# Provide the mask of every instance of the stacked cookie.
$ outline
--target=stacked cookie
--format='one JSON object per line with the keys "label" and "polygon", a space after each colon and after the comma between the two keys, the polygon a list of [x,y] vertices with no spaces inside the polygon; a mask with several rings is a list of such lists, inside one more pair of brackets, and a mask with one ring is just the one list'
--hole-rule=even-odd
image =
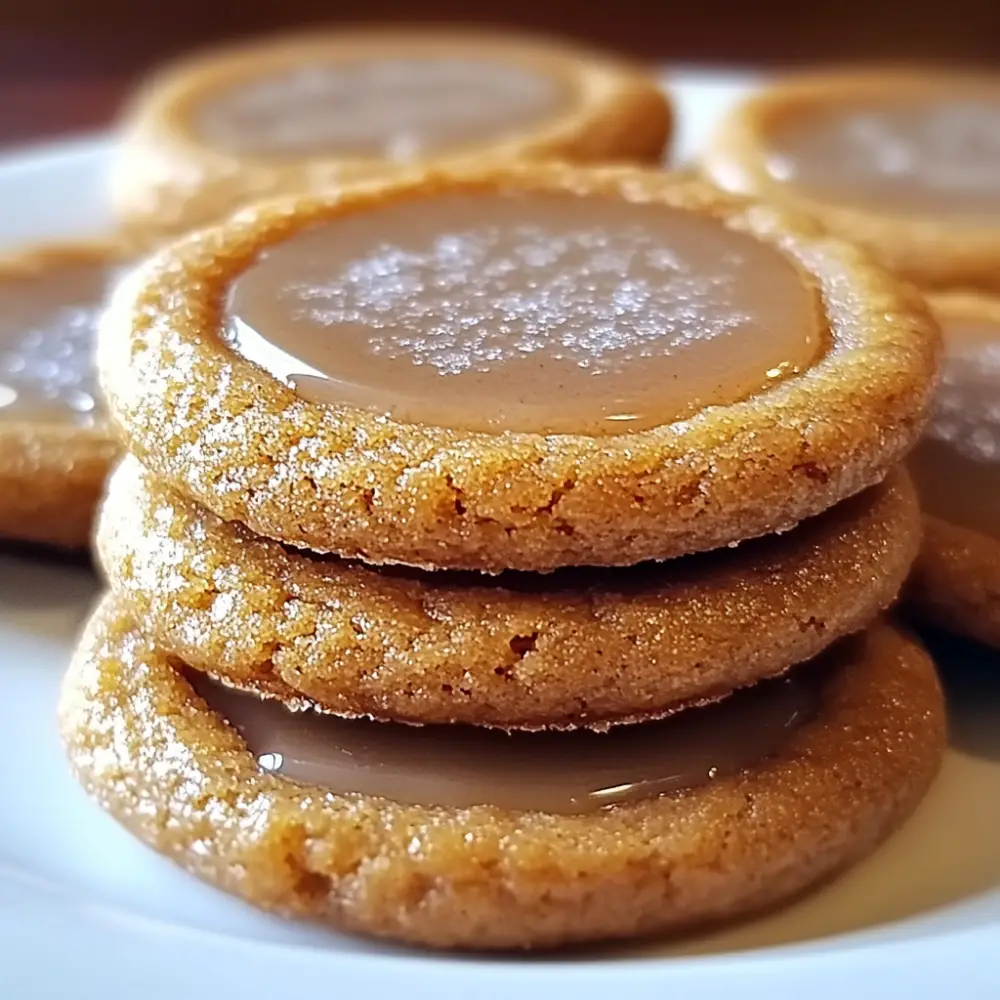
{"label": "stacked cookie", "polygon": [[525,165],[423,173],[343,190],[339,195],[265,203],[166,248],[123,283],[100,332],[99,365],[107,401],[131,452],[113,477],[101,516],[97,549],[111,589],[86,629],[62,691],[61,726],[78,779],[122,824],[194,873],[269,910],[322,919],[338,927],[440,947],[533,947],[651,933],[745,913],[791,896],[866,853],[910,813],[936,771],[943,745],[943,705],[932,665],[916,642],[875,618],[894,599],[918,547],[919,519],[911,485],[896,465],[920,434],[935,373],[939,337],[918,296],[811,222],[649,170]]}
{"label": "stacked cookie", "polygon": [[702,159],[705,172],[724,188],[810,212],[836,233],[864,244],[880,261],[924,290],[945,334],[946,357],[940,393],[927,433],[910,462],[925,513],[925,541],[907,596],[918,618],[1000,648],[1000,481],[997,460],[1000,455],[1000,371],[996,363],[1000,332],[1000,226],[995,215],[1000,198],[1000,81],[992,74],[877,71],[810,76],[777,83],[739,104],[723,123]]}

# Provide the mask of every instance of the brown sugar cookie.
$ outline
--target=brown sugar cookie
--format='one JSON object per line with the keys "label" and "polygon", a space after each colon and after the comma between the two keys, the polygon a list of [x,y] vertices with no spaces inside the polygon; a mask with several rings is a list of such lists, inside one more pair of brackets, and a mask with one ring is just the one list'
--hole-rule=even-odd
{"label": "brown sugar cookie", "polygon": [[815,215],[833,232],[869,248],[886,265],[925,288],[944,289],[958,287],[1000,290],[1000,75],[885,70],[811,75],[781,81],[744,100],[722,121],[701,160],[706,176],[726,189]]}
{"label": "brown sugar cookie", "polygon": [[[883,624],[831,650],[820,662],[711,707],[607,733],[501,735],[487,730],[399,726],[289,714],[279,706],[200,681],[198,695],[177,663],[156,652],[111,602],[103,604],[87,628],[63,686],[59,719],[72,767],[83,788],[133,833],[192,873],[269,911],[321,920],[341,929],[443,948],[526,948],[664,932],[764,908],[790,897],[866,854],[909,814],[931,781],[943,751],[945,723],[942,699],[932,662],[915,641]],[[225,724],[232,717],[245,735]]]}
{"label": "brown sugar cookie", "polygon": [[118,450],[99,398],[92,356],[96,326],[107,288],[121,267],[119,250],[109,242],[32,247],[0,257],[0,538],[40,543],[74,549],[88,546],[93,514],[109,467]]}
{"label": "brown sugar cookie", "polygon": [[97,553],[117,599],[163,649],[227,682],[294,702],[311,702],[336,713],[430,723],[456,722],[524,728],[604,725],[664,714],[687,703],[712,699],[811,658],[842,636],[862,628],[895,598],[919,546],[919,515],[911,485],[902,473],[787,533],[689,559],[617,570],[565,570],[541,579],[521,573],[492,578],[469,574],[373,570],[356,563],[292,552],[165,490],[129,456],[112,476],[97,532]]}
{"label": "brown sugar cookie", "polygon": [[929,300],[941,323],[945,340],[945,363],[934,414],[923,439],[911,455],[908,463],[917,482],[925,515],[925,539],[907,592],[910,605],[923,617],[941,627],[1000,647],[1000,299],[966,292],[934,295]]}
{"label": "brown sugar cookie", "polygon": [[112,199],[119,219],[145,241],[217,220],[243,204],[268,196],[326,189],[439,160],[458,162],[553,158],[575,161],[660,161],[671,132],[673,111],[654,77],[623,61],[563,43],[491,31],[487,34],[454,30],[406,31],[363,29],[309,34],[254,42],[191,57],[151,77],[127,109],[113,168]]}
{"label": "brown sugar cookie", "polygon": [[377,563],[498,572],[505,569],[545,571],[568,565],[620,565],[674,557],[785,529],[878,482],[919,437],[933,387],[940,336],[919,295],[808,221],[650,170],[525,164],[473,172],[434,172],[311,198],[263,204],[166,248],[121,287],[102,327],[99,350],[102,386],[131,450],[159,477],[216,513],[285,543]]}

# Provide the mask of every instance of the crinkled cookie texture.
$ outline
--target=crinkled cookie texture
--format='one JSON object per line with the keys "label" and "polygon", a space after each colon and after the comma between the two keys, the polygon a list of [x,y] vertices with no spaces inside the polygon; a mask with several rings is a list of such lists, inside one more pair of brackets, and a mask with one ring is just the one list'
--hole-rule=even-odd
{"label": "crinkled cookie texture", "polygon": [[[5,302],[5,287],[33,281],[62,268],[111,266],[122,258],[122,248],[112,241],[74,244],[34,246],[0,257],[0,307],[11,309],[0,324],[0,387],[3,409],[0,415],[0,538],[73,550],[88,548],[94,515],[109,468],[120,450],[113,429],[98,408],[75,413],[62,400],[72,395],[72,406],[82,401],[93,407],[92,365],[96,320],[87,310],[74,309],[72,317],[49,317],[51,325],[19,324],[19,307]],[[38,402],[44,392],[53,400],[51,406]]]}
{"label": "crinkled cookie texture", "polygon": [[[786,529],[881,480],[920,435],[936,373],[940,334],[919,296],[808,220],[721,194],[707,186],[649,170],[526,164],[471,172],[439,172],[357,187],[337,194],[257,205],[220,226],[189,236],[154,256],[120,288],[101,330],[98,361],[109,406],[131,449],[158,477],[222,517],[289,544],[378,564],[399,563],[426,568],[546,571],[569,565],[621,565],[670,558]],[[485,434],[400,422],[356,407],[310,403],[229,348],[220,337],[227,288],[264,248],[345,212],[448,192],[513,191],[620,198],[705,213],[777,247],[815,284],[825,315],[827,350],[808,370],[735,404],[707,408],[684,420],[631,434],[595,437],[514,432]]]}
{"label": "crinkled cookie texture", "polygon": [[[270,196],[323,190],[424,165],[431,159],[472,163],[551,158],[573,162],[661,162],[671,137],[674,111],[656,79],[636,66],[584,48],[500,32],[480,33],[444,30],[396,32],[370,29],[285,37],[229,47],[184,60],[152,76],[138,92],[123,117],[111,178],[112,204],[121,223],[143,245],[222,218],[240,206]],[[471,138],[436,149],[382,156],[331,150],[266,155],[229,148],[200,133],[195,123],[199,105],[232,88],[253,85],[284,74],[308,88],[310,71],[358,62],[428,59],[518,71],[551,81],[566,93],[545,115],[517,126],[499,124],[493,135],[479,127]],[[302,101],[315,97],[306,92],[294,100],[301,112]]]}
{"label": "crinkled cookie texture", "polygon": [[134,834],[197,876],[270,911],[324,921],[340,929],[442,948],[527,948],[661,932],[757,910],[791,896],[866,854],[910,813],[937,772],[946,731],[943,704],[932,662],[915,641],[883,624],[836,649],[819,716],[793,733],[782,752],[740,775],[679,793],[574,816],[505,811],[486,805],[463,809],[406,805],[359,794],[335,794],[262,772],[240,737],[196,695],[174,661],[155,651],[114,603],[107,600],[91,619],[65,680],[60,705],[61,730],[75,775],[87,791]]}
{"label": "crinkled cookie texture", "polygon": [[[770,167],[773,152],[769,141],[774,129],[789,120],[811,118],[833,109],[909,98],[932,100],[940,98],[943,90],[958,88],[969,98],[979,96],[991,102],[1000,101],[1000,76],[923,71],[884,71],[825,73],[790,78],[767,87],[743,100],[725,117],[702,154],[700,164],[704,175],[723,189],[810,214],[827,226],[831,232],[862,246],[897,273],[926,289],[975,288],[1000,292],[1000,229],[995,214],[957,223],[939,214],[910,212],[851,204],[847,199],[831,200],[776,175]],[[944,137],[943,142],[954,147],[957,139]]]}
{"label": "crinkled cookie texture", "polygon": [[680,561],[607,571],[568,570],[540,579],[527,575],[482,576],[370,569],[356,563],[299,554],[257,536],[164,488],[129,456],[113,474],[97,532],[98,555],[117,600],[164,650],[228,683],[341,714],[430,723],[458,722],[520,728],[598,726],[660,715],[691,702],[712,699],[813,657],[833,641],[864,626],[894,599],[918,550],[921,523],[912,487],[903,473],[783,535]]}

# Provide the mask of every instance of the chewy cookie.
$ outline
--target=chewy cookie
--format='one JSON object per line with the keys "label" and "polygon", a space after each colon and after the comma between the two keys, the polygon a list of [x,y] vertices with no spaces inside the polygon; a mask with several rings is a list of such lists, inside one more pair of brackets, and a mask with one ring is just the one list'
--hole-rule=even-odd
{"label": "chewy cookie", "polygon": [[945,363],[933,415],[924,438],[911,455],[908,463],[918,485],[925,514],[925,539],[908,591],[909,602],[920,615],[939,626],[1000,647],[1000,299],[968,292],[935,295],[929,299],[941,323],[945,342]]}
{"label": "chewy cookie", "polygon": [[465,723],[516,728],[599,726],[659,715],[728,693],[812,658],[837,639],[864,626],[894,599],[919,547],[919,515],[911,485],[902,473],[787,533],[687,560],[609,571],[565,570],[542,579],[521,573],[488,578],[470,574],[380,571],[355,563],[290,551],[165,489],[129,456],[112,476],[97,533],[97,552],[117,601],[162,649],[232,685],[267,693],[289,703],[313,703],[337,714],[426,723]]}
{"label": "chewy cookie", "polygon": [[585,49],[513,35],[439,30],[398,32],[370,29],[314,33],[235,46],[188,59],[154,76],[141,90],[125,115],[112,180],[112,199],[122,223],[146,241],[219,219],[242,204],[270,195],[322,190],[439,160],[463,162],[554,158],[572,161],[660,161],[670,136],[673,112],[655,79],[631,65]]}
{"label": "chewy cookie", "polygon": [[0,258],[0,537],[79,550],[88,546],[93,515],[108,469],[118,449],[100,400],[92,358],[97,321],[108,289],[121,267],[121,255],[114,245],[93,243],[29,248]]}
{"label": "chewy cookie", "polygon": [[122,284],[102,327],[98,359],[107,402],[132,451],[163,481],[225,518],[285,543],[383,564],[498,572],[509,569],[545,571],[568,565],[626,565],[709,549],[788,528],[879,481],[918,438],[930,399],[939,348],[938,331],[919,296],[808,220],[647,169],[528,165],[430,173],[360,186],[327,196],[266,203],[162,250]]}
{"label": "chewy cookie", "polygon": [[[522,948],[657,932],[760,909],[795,894],[866,853],[908,815],[936,773],[945,740],[944,709],[933,665],[915,641],[883,624],[835,648],[818,663],[713,707],[694,710],[660,723],[616,729],[612,735],[451,733],[444,745],[435,730],[299,716],[201,681],[197,694],[178,663],[156,652],[112,601],[103,603],[87,628],[63,687],[59,718],[73,768],[86,790],[136,835],[196,875],[268,910],[323,920],[339,928],[439,947]],[[544,755],[521,744],[549,740]],[[515,766],[523,753],[535,763],[534,771]],[[363,767],[374,745],[376,768]]]}
{"label": "chewy cookie", "polygon": [[778,82],[739,104],[722,123],[701,160],[709,179],[727,189],[815,215],[833,232],[864,245],[893,270],[927,289],[973,288],[1000,291],[1000,76],[952,73],[880,71],[807,76]]}

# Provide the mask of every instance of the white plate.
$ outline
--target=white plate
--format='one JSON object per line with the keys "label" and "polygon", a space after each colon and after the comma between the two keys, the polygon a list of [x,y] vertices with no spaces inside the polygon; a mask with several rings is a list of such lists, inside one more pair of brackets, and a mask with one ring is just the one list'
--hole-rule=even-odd
{"label": "white plate", "polygon": [[[70,652],[73,634],[98,588],[88,570],[6,554],[0,557],[0,733],[8,762],[0,771],[0,999],[70,995],[120,1000],[228,995],[239,998],[294,995],[296,990],[421,997],[607,996],[610,990],[633,998],[690,995],[751,1000],[801,992],[811,998],[884,996],[933,997],[952,989],[967,998],[1000,996],[1000,661],[972,670],[958,693],[955,743],[938,784],[910,824],[871,859],[826,888],[780,913],[694,940],[536,958],[441,957],[365,942],[267,917],[185,875],[129,837],[84,798],[66,773],[52,718],[58,682]],[[36,149],[0,161],[0,243],[94,232],[106,221],[101,186],[108,155],[108,141],[98,138]],[[679,81],[683,154],[695,149],[718,113],[745,85],[745,81],[683,74]]]}

